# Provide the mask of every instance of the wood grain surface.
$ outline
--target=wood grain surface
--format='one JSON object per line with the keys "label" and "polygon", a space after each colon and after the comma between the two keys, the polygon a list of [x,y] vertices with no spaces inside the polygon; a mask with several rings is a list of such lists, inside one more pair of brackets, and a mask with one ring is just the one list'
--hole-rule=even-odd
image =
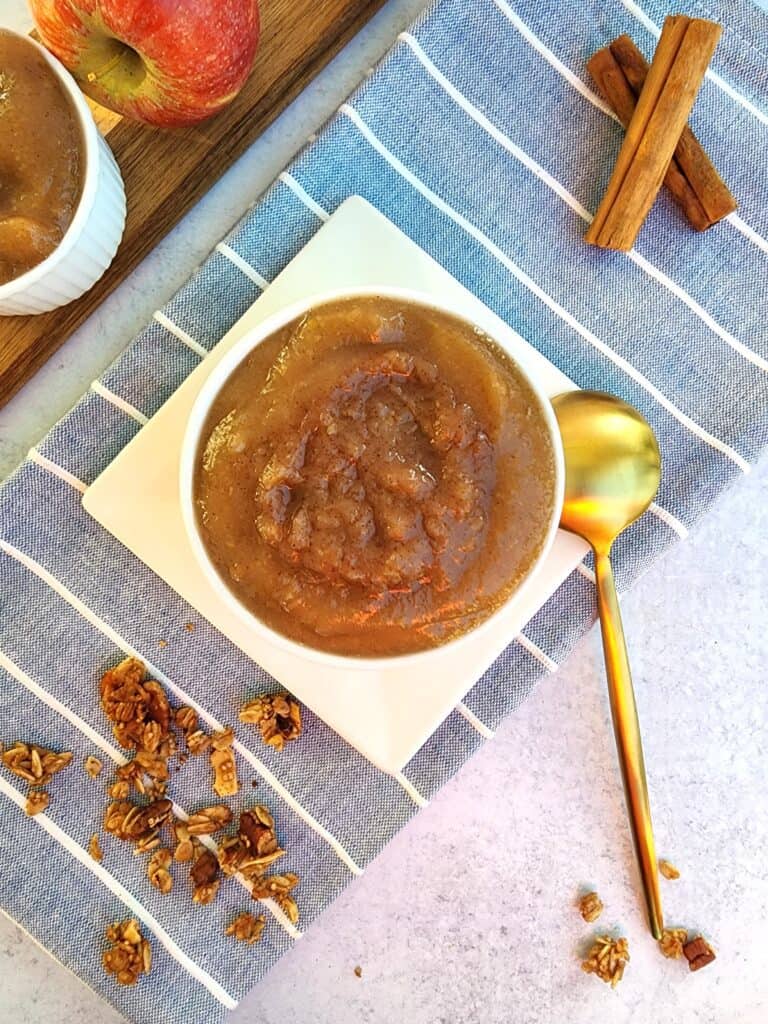
{"label": "wood grain surface", "polygon": [[125,182],[128,210],[125,234],[115,260],[102,279],[85,296],[53,312],[26,317],[0,317],[0,407],[6,402],[149,252],[207,190],[385,1],[381,0],[261,0],[262,38],[252,73],[245,87],[227,109],[207,122],[187,129],[163,131],[122,119],[105,110],[96,110],[97,120],[116,157]]}

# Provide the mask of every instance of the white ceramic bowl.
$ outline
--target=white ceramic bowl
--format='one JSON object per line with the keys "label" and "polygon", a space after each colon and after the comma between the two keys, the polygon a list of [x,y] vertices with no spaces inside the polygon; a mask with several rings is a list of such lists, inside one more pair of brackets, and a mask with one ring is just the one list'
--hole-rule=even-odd
{"label": "white ceramic bowl", "polygon": [[[180,465],[180,503],[185,528],[195,557],[208,582],[218,596],[261,641],[333,668],[365,670],[377,670],[397,664],[433,662],[444,655],[448,656],[470,636],[476,636],[490,625],[533,579],[549,551],[558,527],[563,498],[564,466],[561,438],[549,398],[514,353],[514,335],[510,332],[511,345],[506,344],[495,323],[472,318],[445,302],[435,302],[431,297],[409,289],[386,287],[378,289],[366,287],[322,293],[296,303],[265,319],[259,326],[242,337],[215,367],[204,383],[191,410],[182,445]],[[522,581],[499,609],[468,632],[439,646],[414,653],[377,658],[338,655],[310,647],[292,640],[268,627],[241,602],[223,579],[209,557],[199,529],[194,503],[194,478],[201,435],[213,402],[230,375],[258,344],[314,307],[339,300],[373,296],[393,299],[430,308],[448,314],[480,330],[507,351],[538,399],[549,433],[554,455],[555,469],[554,501],[545,539],[537,558]]]}
{"label": "white ceramic bowl", "polygon": [[20,315],[41,313],[61,306],[77,298],[93,286],[112,262],[123,234],[126,209],[124,188],[119,170],[110,149],[99,132],[85,98],[71,75],[51,53],[28,37],[18,36],[42,55],[60,82],[75,109],[84,141],[85,165],[82,193],[72,221],[56,249],[42,262],[16,278],[0,286],[0,315]]}

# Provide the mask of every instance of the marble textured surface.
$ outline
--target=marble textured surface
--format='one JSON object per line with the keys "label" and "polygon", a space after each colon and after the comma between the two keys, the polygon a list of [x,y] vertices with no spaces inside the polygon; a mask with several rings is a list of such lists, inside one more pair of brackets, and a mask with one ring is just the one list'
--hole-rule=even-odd
{"label": "marble textured surface", "polygon": [[[718,961],[698,975],[660,956],[644,928],[609,720],[597,634],[593,632],[531,699],[346,892],[232,1015],[232,1024],[386,1024],[395,1019],[412,1024],[586,1024],[602,1018],[614,1024],[761,1024],[768,1019],[768,867],[768,760],[766,756],[768,635],[768,463],[764,463],[724,498],[693,536],[653,568],[622,602],[635,673],[659,852],[679,865],[681,880],[662,883],[668,921],[704,930],[718,950]],[[417,11],[421,0],[391,0],[372,24],[248,153],[0,416],[0,476],[7,472],[123,346],[134,331],[176,288]],[[0,1001],[6,1018],[20,1024],[116,1024],[121,1018],[9,922],[0,916]],[[607,908],[599,924],[619,927],[629,937],[632,960],[616,992],[581,974],[576,955],[592,934],[572,905],[582,884],[597,887]],[[24,26],[26,15],[21,0],[0,0],[0,23]]]}

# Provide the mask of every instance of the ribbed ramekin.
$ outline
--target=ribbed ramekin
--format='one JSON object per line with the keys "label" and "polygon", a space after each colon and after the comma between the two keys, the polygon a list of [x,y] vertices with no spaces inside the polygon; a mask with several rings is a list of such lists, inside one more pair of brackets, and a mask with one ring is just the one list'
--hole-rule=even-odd
{"label": "ribbed ramekin", "polygon": [[16,278],[0,286],[0,315],[20,315],[41,313],[61,306],[77,298],[93,286],[112,262],[123,234],[126,208],[124,187],[119,170],[110,149],[99,132],[85,98],[73,78],[58,60],[43,47],[27,37],[20,37],[40,52],[60,82],[76,111],[84,142],[85,166],[82,193],[72,221],[58,246],[45,260]]}

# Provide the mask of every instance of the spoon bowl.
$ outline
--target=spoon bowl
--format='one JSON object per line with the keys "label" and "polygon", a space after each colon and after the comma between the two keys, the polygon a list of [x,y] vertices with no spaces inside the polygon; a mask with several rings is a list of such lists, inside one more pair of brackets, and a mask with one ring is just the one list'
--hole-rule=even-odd
{"label": "spoon bowl", "polygon": [[614,396],[597,392],[575,391],[554,398],[553,405],[562,437],[565,466],[565,491],[560,527],[580,536],[590,544],[594,552],[596,590],[611,711],[632,836],[646,903],[650,931],[656,939],[662,938],[663,922],[657,867],[639,723],[627,651],[609,552],[615,538],[649,508],[660,483],[661,461],[657,441],[649,424],[635,409]]}
{"label": "spoon bowl", "polygon": [[647,510],[657,492],[660,480],[661,462],[657,441],[649,424],[634,408],[614,396],[598,392],[576,391],[559,396],[553,402],[562,437],[566,468],[565,496],[561,517],[561,527],[582,537],[594,546],[609,547],[615,537]]}

